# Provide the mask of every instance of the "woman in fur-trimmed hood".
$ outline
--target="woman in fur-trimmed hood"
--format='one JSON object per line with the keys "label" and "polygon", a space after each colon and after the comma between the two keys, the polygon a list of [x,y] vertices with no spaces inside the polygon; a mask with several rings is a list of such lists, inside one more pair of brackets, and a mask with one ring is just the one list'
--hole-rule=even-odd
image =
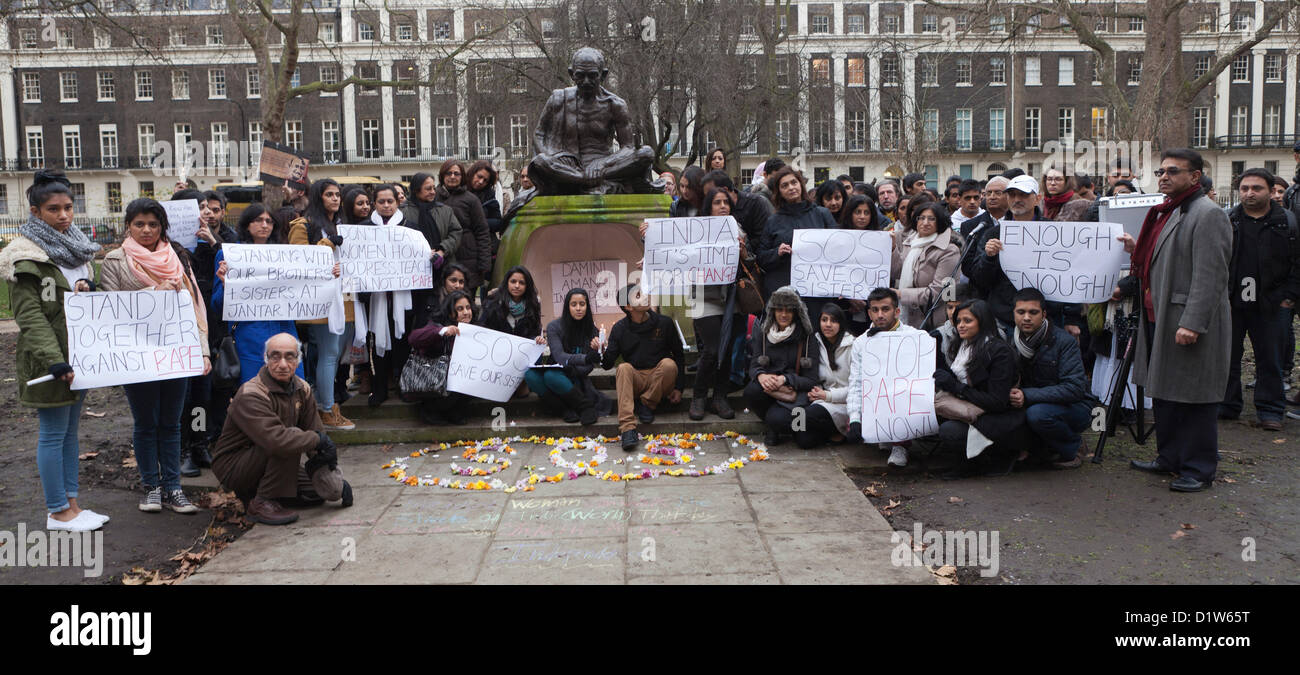
{"label": "woman in fur-trimmed hood", "polygon": [[805,304],[792,286],[784,286],[774,291],[769,298],[763,320],[751,340],[750,381],[743,393],[746,403],[769,426],[765,440],[768,445],[777,445],[792,433],[791,422],[794,408],[809,405],[807,393],[820,382],[820,351],[813,342],[815,335]]}

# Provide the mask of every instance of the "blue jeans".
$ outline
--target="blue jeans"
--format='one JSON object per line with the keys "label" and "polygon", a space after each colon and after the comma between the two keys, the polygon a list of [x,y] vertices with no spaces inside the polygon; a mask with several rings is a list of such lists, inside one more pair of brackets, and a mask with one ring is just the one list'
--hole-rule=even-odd
{"label": "blue jeans", "polygon": [[1081,432],[1088,426],[1091,419],[1091,410],[1085,402],[1081,401],[1069,404],[1041,403],[1029,405],[1026,409],[1026,416],[1029,427],[1042,441],[1046,447],[1058,453],[1060,460],[1067,461],[1076,458],[1081,440]]}
{"label": "blue jeans", "polygon": [[528,386],[529,390],[541,396],[549,392],[560,395],[566,394],[574,388],[574,382],[559,368],[549,368],[547,369],[528,369],[525,373],[525,380]]}
{"label": "blue jeans", "polygon": [[315,380],[313,386],[313,393],[319,409],[323,411],[331,410],[334,405],[334,384],[345,339],[349,342],[355,329],[353,323],[348,323],[343,335],[338,335],[331,333],[327,324],[308,324],[308,330],[312,343],[315,347]]}
{"label": "blue jeans", "polygon": [[189,379],[181,378],[123,385],[134,419],[133,439],[135,456],[142,483],[147,490],[160,486],[169,492],[180,488],[180,450],[181,446],[180,427]]}
{"label": "blue jeans", "polygon": [[78,497],[78,457],[79,453],[78,430],[84,392],[80,392],[75,403],[65,406],[38,409],[39,428],[37,450],[37,463],[48,512],[57,513],[70,508],[69,499]]}

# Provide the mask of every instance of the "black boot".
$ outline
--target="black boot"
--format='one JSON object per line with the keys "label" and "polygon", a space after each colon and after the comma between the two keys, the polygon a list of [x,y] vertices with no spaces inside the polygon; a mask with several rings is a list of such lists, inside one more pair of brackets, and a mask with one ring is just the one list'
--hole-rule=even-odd
{"label": "black boot", "polygon": [[212,459],[209,453],[208,444],[205,440],[198,440],[190,447],[190,457],[195,466],[203,468],[210,468],[212,465]]}
{"label": "black boot", "polygon": [[180,475],[184,477],[197,477],[201,475],[201,470],[192,460],[192,454],[190,448],[182,447],[181,454]]}
{"label": "black boot", "polygon": [[561,413],[563,418],[566,423],[577,423],[582,419],[578,411],[587,407],[586,395],[576,387],[574,387],[564,394],[554,394],[561,407]]}

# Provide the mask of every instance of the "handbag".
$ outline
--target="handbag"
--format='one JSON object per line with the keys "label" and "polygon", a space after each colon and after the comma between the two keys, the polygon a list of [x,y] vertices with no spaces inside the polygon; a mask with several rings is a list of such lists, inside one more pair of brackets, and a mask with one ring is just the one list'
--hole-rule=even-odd
{"label": "handbag", "polygon": [[946,391],[936,391],[934,395],[934,411],[941,418],[960,421],[973,425],[978,417],[984,413],[983,409],[975,404],[960,398]]}
{"label": "handbag", "polygon": [[761,273],[751,269],[743,260],[741,264],[741,277],[737,279],[736,304],[741,314],[750,315],[762,315],[766,307],[760,289],[760,281]]}
{"label": "handbag", "polygon": [[241,383],[241,367],[238,353],[232,336],[228,335],[221,339],[215,352],[212,356],[212,365],[210,373],[213,389],[233,389]]}
{"label": "handbag", "polygon": [[399,381],[402,394],[413,393],[423,394],[444,398],[447,394],[447,379],[450,359],[449,355],[445,353],[435,358],[417,353],[411,353],[402,370]]}

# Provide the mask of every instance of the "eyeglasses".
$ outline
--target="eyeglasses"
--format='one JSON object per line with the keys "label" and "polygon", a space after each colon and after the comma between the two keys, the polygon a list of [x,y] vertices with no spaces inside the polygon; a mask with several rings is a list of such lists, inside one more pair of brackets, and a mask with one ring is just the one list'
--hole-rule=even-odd
{"label": "eyeglasses", "polygon": [[299,359],[299,354],[295,352],[286,353],[282,354],[277,352],[275,353],[265,354],[265,361],[270,362],[283,361],[289,363],[296,363]]}
{"label": "eyeglasses", "polygon": [[1153,171],[1154,175],[1158,177],[1162,177],[1166,175],[1172,176],[1176,176],[1182,173],[1188,173],[1192,170],[1175,167],[1170,167],[1168,168],[1160,168]]}

